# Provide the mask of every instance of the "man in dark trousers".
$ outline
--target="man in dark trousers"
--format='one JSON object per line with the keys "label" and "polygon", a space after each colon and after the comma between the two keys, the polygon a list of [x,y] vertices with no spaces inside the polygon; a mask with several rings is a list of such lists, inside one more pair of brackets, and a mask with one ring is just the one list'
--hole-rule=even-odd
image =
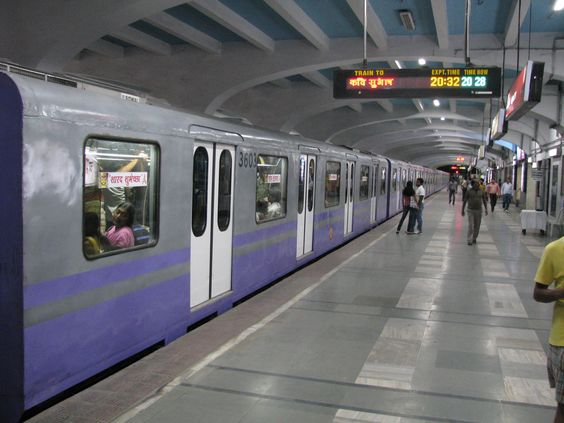
{"label": "man in dark trousers", "polygon": [[467,203],[468,205],[468,226],[467,239],[468,245],[475,244],[479,231],[481,223],[482,213],[481,208],[483,203],[486,215],[488,214],[487,205],[486,193],[480,188],[480,184],[478,180],[474,179],[471,182],[471,188],[467,190],[463,200],[462,211],[462,216],[464,216]]}
{"label": "man in dark trousers", "polygon": [[455,205],[455,196],[457,192],[458,186],[458,181],[453,177],[452,177],[449,182],[448,186],[449,196],[449,204]]}

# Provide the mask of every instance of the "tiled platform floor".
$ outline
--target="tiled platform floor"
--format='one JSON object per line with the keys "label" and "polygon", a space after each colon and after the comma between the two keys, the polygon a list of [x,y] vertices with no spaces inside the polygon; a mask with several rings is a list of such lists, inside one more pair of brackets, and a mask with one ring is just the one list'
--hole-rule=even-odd
{"label": "tiled platform floor", "polygon": [[477,245],[466,245],[466,220],[460,214],[460,203],[448,207],[446,194],[440,193],[429,199],[424,214],[423,235],[394,234],[397,217],[290,277],[265,292],[108,379],[31,419],[36,422],[240,422],[539,422],[551,421],[555,403],[546,378],[544,350],[553,306],[535,303],[532,298],[533,278],[540,255],[548,239],[532,231],[522,236],[517,214],[507,215],[500,208],[484,219]]}

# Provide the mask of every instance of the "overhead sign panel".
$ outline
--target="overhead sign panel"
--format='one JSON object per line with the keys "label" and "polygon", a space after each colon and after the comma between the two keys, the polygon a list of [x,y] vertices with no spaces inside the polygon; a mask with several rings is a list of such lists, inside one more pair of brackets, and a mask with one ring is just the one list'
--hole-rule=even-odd
{"label": "overhead sign panel", "polygon": [[501,69],[496,67],[490,68],[428,68],[406,69],[364,69],[342,70],[334,72],[334,98],[338,99],[363,98],[448,98],[454,97],[465,98],[482,98],[499,97],[501,84]]}
{"label": "overhead sign panel", "polygon": [[505,118],[505,108],[500,108],[498,112],[493,119],[491,124],[490,140],[498,140],[502,138],[506,134],[508,130],[508,124]]}
{"label": "overhead sign panel", "polygon": [[544,62],[527,61],[527,65],[521,71],[513,83],[507,95],[507,106],[505,114],[506,120],[516,120],[525,114],[541,100],[544,66]]}

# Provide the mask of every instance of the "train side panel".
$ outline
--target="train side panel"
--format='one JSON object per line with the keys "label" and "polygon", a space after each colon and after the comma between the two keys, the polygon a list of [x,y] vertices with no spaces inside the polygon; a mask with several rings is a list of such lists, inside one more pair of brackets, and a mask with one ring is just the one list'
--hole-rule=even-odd
{"label": "train side panel", "polygon": [[0,73],[0,176],[3,182],[1,190],[3,199],[0,203],[0,219],[4,222],[0,247],[0,331],[2,339],[0,343],[0,373],[2,380],[0,384],[0,421],[18,421],[23,411],[23,370],[24,366],[23,345],[23,295],[22,288],[23,276],[22,191],[22,132],[23,112],[22,99],[14,82],[4,74]]}
{"label": "train side panel", "polygon": [[[398,208],[390,207],[391,169],[388,159],[361,154],[353,155],[341,148],[203,117],[161,108],[127,102],[17,76],[11,79],[0,73],[1,141],[0,169],[8,183],[3,186],[4,197],[14,201],[1,203],[0,211],[8,225],[4,232],[9,241],[0,247],[2,268],[1,327],[10,340],[0,346],[1,369],[9,385],[0,395],[17,394],[10,412],[18,414],[157,342],[169,342],[184,333],[189,326],[209,316],[223,312],[267,284],[387,219]],[[90,182],[88,153],[92,139],[124,145],[124,150],[137,151],[133,146],[149,146],[151,167],[155,225],[144,228],[149,241],[127,249],[89,256],[84,249],[88,183],[101,191],[99,174]],[[191,307],[197,262],[190,263],[195,230],[194,205],[201,191],[194,181],[196,147],[200,144],[213,147],[224,143],[233,152],[234,180],[232,193],[231,254],[222,265],[231,268],[231,286],[217,294],[210,285],[209,297]],[[313,228],[313,251],[297,258],[298,205],[300,157],[306,151],[316,158]],[[346,184],[347,162],[354,162],[353,209],[345,210]],[[345,219],[352,217],[352,233],[345,235]],[[208,225],[219,216],[206,209]],[[221,133],[231,133],[238,142],[221,139]],[[111,151],[105,151],[106,161],[117,159]],[[401,188],[395,179],[394,202]],[[297,143],[303,141],[312,144],[303,150]]]}
{"label": "train side panel", "polygon": [[[297,156],[295,149],[289,148],[283,150],[266,142],[249,143],[239,147],[236,171],[235,205],[235,230],[233,242],[233,289],[235,301],[241,299],[293,269],[296,265],[296,197],[295,180]],[[283,208],[283,217],[279,211],[271,217],[262,214],[273,213],[262,209],[260,203],[266,195],[266,188],[257,188],[259,167],[266,164],[259,162],[276,158],[286,162],[285,175],[276,173],[269,177],[274,181],[279,177],[285,179],[285,196]],[[244,158],[250,156],[258,158],[251,164],[246,163]]]}
{"label": "train side panel", "polygon": [[[132,131],[126,121],[104,127],[67,121],[60,110],[47,111],[47,107],[35,116],[27,116],[24,121],[24,222],[25,268],[24,301],[25,408],[29,408],[149,346],[164,339],[172,339],[184,333],[188,321],[189,301],[189,243],[186,214],[177,212],[189,209],[189,152],[185,149],[186,139],[181,142],[167,135]],[[161,203],[170,205],[160,209],[159,243],[153,247],[121,252],[92,260],[86,259],[82,250],[83,182],[84,140],[92,136],[135,141],[165,143],[167,148],[161,148],[161,176],[160,191]],[[125,116],[128,112],[126,105],[119,105],[120,111],[90,109],[106,116]],[[155,119],[168,120],[167,114],[151,110]],[[170,169],[187,169],[180,173],[163,168],[162,163],[167,163]],[[83,109],[76,103],[74,113],[79,115]]]}

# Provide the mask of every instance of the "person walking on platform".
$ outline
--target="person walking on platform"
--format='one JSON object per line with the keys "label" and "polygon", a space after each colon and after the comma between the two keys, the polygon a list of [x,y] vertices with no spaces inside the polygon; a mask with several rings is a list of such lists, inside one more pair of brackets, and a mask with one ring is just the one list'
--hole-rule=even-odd
{"label": "person walking on platform", "polygon": [[[551,388],[555,388],[557,407],[554,422],[564,422],[564,301],[564,276],[564,236],[558,240],[552,242],[547,245],[540,260],[535,277],[535,283],[533,297],[538,302],[547,303],[554,302],[552,323],[548,342],[547,361],[548,380]],[[548,288],[554,283],[553,289]]]}
{"label": "person walking on platform", "polygon": [[501,188],[501,192],[503,199],[503,208],[506,213],[509,213],[509,208],[513,191],[513,187],[510,181],[510,178],[506,178],[506,181],[502,184]]}
{"label": "person walking on platform", "polygon": [[455,178],[451,178],[451,179],[448,185],[449,197],[449,204],[455,205],[455,196],[457,192],[458,187],[458,183]]}
{"label": "person walking on platform", "polygon": [[491,211],[493,214],[497,201],[497,199],[500,194],[500,188],[495,179],[492,179],[488,184],[486,188],[486,190],[489,196]]}
{"label": "person walking on platform", "polygon": [[482,178],[484,177],[480,178],[479,182],[480,186],[480,188],[485,194],[486,190],[486,186],[484,182],[484,178]]}
{"label": "person walking on platform", "polygon": [[417,211],[416,215],[417,227],[416,234],[422,234],[422,229],[423,220],[422,218],[424,206],[424,201],[426,193],[424,187],[423,188],[424,180],[421,178],[416,178],[416,184],[417,188],[415,192],[415,198],[417,205]]}
{"label": "person walking on platform", "polygon": [[467,191],[468,185],[468,180],[466,179],[464,179],[461,185],[462,194],[462,198],[463,200]]}
{"label": "person walking on platform", "polygon": [[482,216],[481,206],[484,206],[486,215],[488,214],[486,196],[484,192],[480,188],[479,180],[471,180],[471,189],[468,189],[464,198],[462,208],[462,216],[465,216],[465,208],[468,203],[468,224],[467,241],[468,245],[475,244],[480,228]]}
{"label": "person walking on platform", "polygon": [[409,214],[408,226],[407,233],[413,233],[414,220],[415,220],[412,216],[416,212],[412,209],[411,205],[415,191],[413,188],[413,181],[408,181],[405,187],[402,192],[402,198],[403,210],[401,218],[397,227],[396,234],[399,234],[404,221],[407,215]]}

